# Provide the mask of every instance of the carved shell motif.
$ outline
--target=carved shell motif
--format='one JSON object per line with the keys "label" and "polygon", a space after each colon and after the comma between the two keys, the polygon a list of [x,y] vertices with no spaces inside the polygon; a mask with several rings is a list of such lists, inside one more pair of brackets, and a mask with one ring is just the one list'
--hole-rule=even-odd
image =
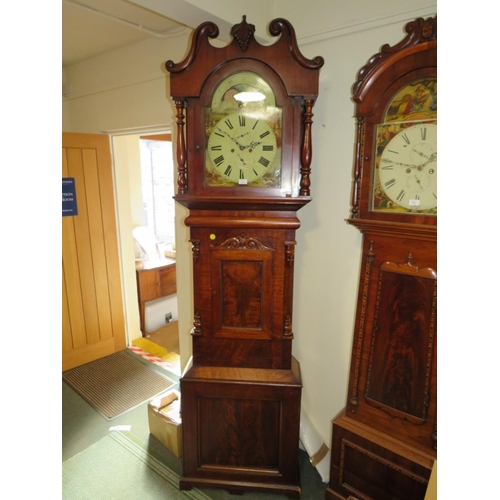
{"label": "carved shell motif", "polygon": [[246,250],[274,250],[274,246],[268,246],[256,239],[242,234],[243,235],[228,238],[224,242],[217,246],[213,242],[210,246],[213,248],[229,249]]}

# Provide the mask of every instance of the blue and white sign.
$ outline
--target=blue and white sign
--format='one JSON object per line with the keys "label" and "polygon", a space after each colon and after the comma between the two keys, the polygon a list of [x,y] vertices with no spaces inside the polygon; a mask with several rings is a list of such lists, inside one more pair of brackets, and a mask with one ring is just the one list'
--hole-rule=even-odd
{"label": "blue and white sign", "polygon": [[74,178],[62,178],[62,216],[73,216],[78,215],[77,205],[76,198],[76,193],[75,182]]}

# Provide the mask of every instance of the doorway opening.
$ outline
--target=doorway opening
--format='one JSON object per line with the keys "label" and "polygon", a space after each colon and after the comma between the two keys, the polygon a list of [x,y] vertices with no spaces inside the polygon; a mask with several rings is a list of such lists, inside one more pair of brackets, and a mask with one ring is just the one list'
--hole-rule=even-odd
{"label": "doorway opening", "polygon": [[175,219],[174,184],[174,166],[170,131],[163,131],[111,134],[114,166],[121,259],[127,332],[127,343],[128,347],[139,346],[156,356],[163,351],[168,352],[164,355],[180,369],[179,335],[177,326],[178,312],[176,281]]}
{"label": "doorway opening", "polygon": [[172,152],[172,141],[171,134],[141,135],[139,141],[142,187],[143,202],[146,225],[154,234],[165,255],[175,258],[175,203],[173,199],[174,193],[174,168]]}

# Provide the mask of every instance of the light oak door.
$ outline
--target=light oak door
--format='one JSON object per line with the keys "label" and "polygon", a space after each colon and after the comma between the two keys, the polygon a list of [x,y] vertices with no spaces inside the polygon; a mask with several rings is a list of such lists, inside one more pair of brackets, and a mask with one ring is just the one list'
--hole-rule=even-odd
{"label": "light oak door", "polygon": [[63,371],[125,349],[126,343],[124,311],[120,273],[115,205],[109,136],[104,135],[62,133],[62,178],[74,178],[76,193],[77,215],[62,217],[62,365]]}

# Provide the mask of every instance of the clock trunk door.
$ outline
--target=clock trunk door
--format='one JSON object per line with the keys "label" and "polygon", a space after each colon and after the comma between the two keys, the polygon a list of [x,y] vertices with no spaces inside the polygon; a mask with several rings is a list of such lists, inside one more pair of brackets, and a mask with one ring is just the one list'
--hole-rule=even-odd
{"label": "clock trunk door", "polygon": [[236,366],[250,368],[266,368],[289,369],[291,365],[291,317],[293,273],[293,266],[287,259],[290,243],[294,238],[294,231],[271,229],[192,228],[192,241],[199,242],[194,265],[197,271],[195,275],[202,278],[195,283],[194,299],[195,311],[199,325],[193,336],[193,355],[195,362],[205,366]]}
{"label": "clock trunk door", "polygon": [[434,248],[436,241],[419,241],[413,238],[381,235],[370,233],[364,243],[364,250],[358,307],[366,311],[365,316],[358,316],[351,374],[348,414],[357,420],[388,434],[400,438],[418,448],[430,452],[436,447],[436,411],[437,397],[435,389],[436,376],[437,270]]}

